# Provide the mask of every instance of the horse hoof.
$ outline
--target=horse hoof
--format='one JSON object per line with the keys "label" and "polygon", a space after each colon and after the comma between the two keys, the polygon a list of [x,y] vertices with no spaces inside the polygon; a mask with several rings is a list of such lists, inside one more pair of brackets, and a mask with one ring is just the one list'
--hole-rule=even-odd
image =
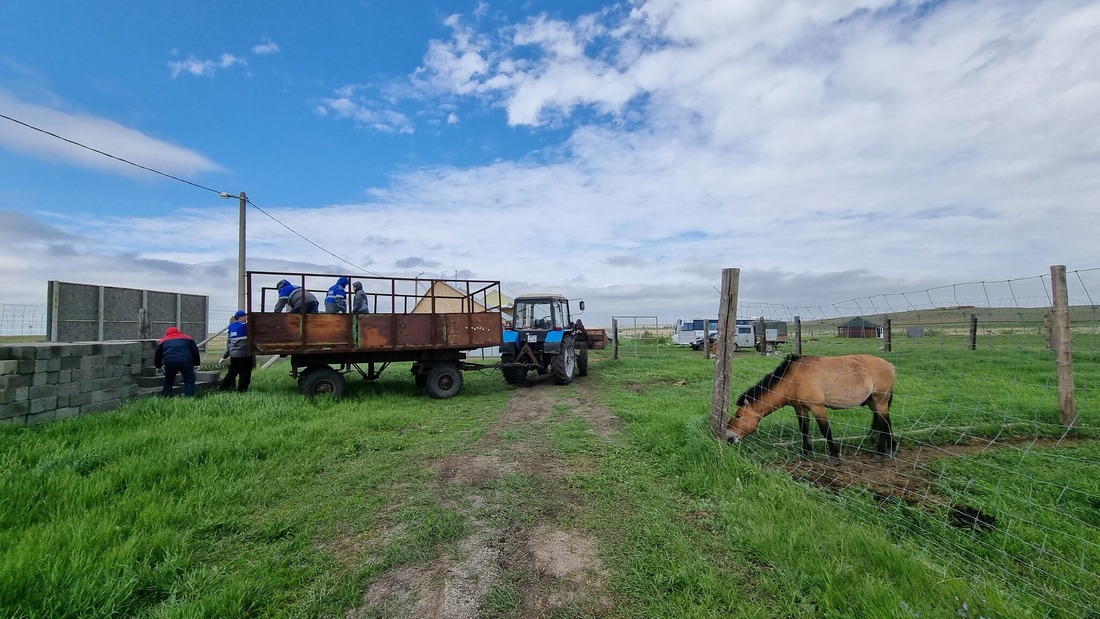
{"label": "horse hoof", "polygon": [[834,456],[830,456],[827,462],[829,466],[836,466],[840,464],[842,460],[838,457]]}
{"label": "horse hoof", "polygon": [[876,464],[881,463],[885,460],[882,454],[876,454],[872,457],[871,462]]}

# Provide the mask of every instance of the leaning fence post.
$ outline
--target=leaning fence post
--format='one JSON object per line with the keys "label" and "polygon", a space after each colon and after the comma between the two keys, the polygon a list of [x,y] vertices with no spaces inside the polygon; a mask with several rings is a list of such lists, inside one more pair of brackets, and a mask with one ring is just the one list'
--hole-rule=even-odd
{"label": "leaning fence post", "polygon": [[731,362],[731,341],[736,331],[737,300],[740,268],[725,268],[722,272],[722,288],[720,300],[715,374],[709,423],[712,434],[722,440],[729,413],[729,405]]}
{"label": "leaning fence post", "polygon": [[618,326],[618,318],[612,318],[612,332],[613,354],[613,359],[619,359],[619,339],[620,341]]}
{"label": "leaning fence post", "polygon": [[1051,287],[1053,299],[1053,338],[1057,371],[1059,406],[1059,422],[1067,432],[1075,426],[1076,418],[1074,391],[1074,378],[1068,302],[1068,294],[1066,280],[1066,266],[1054,264],[1051,268]]}

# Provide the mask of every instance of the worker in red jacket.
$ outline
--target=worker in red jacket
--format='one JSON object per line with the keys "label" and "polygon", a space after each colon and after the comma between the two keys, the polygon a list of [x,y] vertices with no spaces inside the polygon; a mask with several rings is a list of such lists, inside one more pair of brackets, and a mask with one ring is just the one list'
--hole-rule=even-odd
{"label": "worker in red jacket", "polygon": [[169,398],[172,394],[176,373],[183,375],[183,395],[189,397],[194,395],[196,376],[195,367],[201,364],[198,347],[191,337],[180,332],[178,328],[173,326],[168,328],[164,338],[158,341],[154,359],[154,365],[157,369],[164,368],[164,380],[162,395]]}

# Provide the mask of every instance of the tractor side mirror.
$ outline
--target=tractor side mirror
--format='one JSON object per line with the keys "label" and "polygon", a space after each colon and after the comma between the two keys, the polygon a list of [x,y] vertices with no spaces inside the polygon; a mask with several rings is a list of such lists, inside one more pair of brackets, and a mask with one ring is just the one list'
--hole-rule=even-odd
{"label": "tractor side mirror", "polygon": [[580,300],[578,306],[580,311],[584,311],[585,307],[585,304],[583,300]]}

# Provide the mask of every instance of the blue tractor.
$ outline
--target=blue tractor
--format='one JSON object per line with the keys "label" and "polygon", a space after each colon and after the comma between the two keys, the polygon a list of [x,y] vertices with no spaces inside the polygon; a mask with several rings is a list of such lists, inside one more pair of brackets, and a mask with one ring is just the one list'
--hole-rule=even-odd
{"label": "blue tractor", "polygon": [[[569,300],[561,294],[525,294],[514,299],[512,324],[504,331],[501,349],[501,367],[505,380],[512,385],[523,382],[532,370],[540,376],[551,374],[557,384],[570,384],[575,376],[587,376],[589,368],[588,349],[605,349],[607,340],[606,332],[602,329],[586,329],[579,319],[572,320]],[[579,301],[578,310],[584,311],[584,301]]]}

